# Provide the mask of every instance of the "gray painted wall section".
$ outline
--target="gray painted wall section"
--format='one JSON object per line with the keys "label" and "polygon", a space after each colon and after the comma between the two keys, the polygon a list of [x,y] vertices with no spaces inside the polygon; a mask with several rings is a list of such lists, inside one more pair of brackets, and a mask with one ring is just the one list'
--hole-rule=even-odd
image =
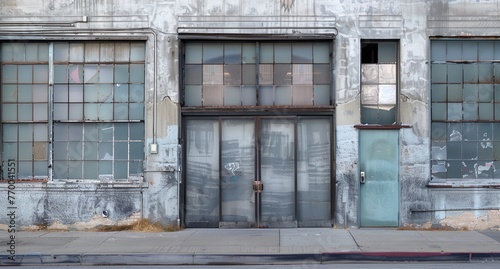
{"label": "gray painted wall section", "polygon": [[[495,0],[429,0],[425,1],[365,0],[354,1],[340,0],[279,0],[273,1],[213,0],[209,1],[189,0],[76,0],[72,1],[50,0],[3,0],[0,12],[0,40],[36,39],[147,39],[146,80],[146,123],[145,174],[143,182],[124,182],[118,187],[111,184],[103,185],[98,182],[82,183],[51,182],[45,183],[17,183],[20,203],[20,224],[26,227],[42,223],[55,226],[60,225],[72,229],[79,229],[102,223],[115,224],[144,217],[168,223],[177,223],[179,208],[178,187],[182,172],[181,153],[178,141],[180,127],[179,100],[178,34],[204,34],[209,33],[228,34],[293,35],[297,36],[318,35],[336,35],[334,55],[334,71],[336,107],[335,176],[336,182],[336,207],[335,222],[338,227],[358,225],[358,131],[353,127],[360,122],[360,39],[400,39],[400,83],[399,116],[402,123],[411,127],[400,131],[400,224],[453,223],[444,221],[457,214],[430,212],[434,209],[475,207],[499,208],[498,190],[452,189],[430,189],[425,186],[430,179],[429,58],[429,36],[471,37],[498,35],[500,8]],[[151,154],[148,147],[153,143],[158,144],[159,154]],[[466,217],[477,218],[489,212],[483,210]],[[110,210],[110,217],[105,219],[101,215],[102,210]],[[1,214],[0,223],[7,223],[7,217]],[[6,195],[6,187],[2,183],[2,197]]]}

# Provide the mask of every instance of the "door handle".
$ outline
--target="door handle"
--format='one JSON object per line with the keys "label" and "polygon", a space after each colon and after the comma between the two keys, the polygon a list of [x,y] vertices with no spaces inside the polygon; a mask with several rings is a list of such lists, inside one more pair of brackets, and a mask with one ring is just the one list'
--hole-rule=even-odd
{"label": "door handle", "polygon": [[258,193],[262,192],[263,190],[263,185],[261,181],[254,181],[253,184],[253,190]]}
{"label": "door handle", "polygon": [[365,176],[365,172],[361,171],[363,172],[360,172],[360,183],[363,184],[366,182]]}

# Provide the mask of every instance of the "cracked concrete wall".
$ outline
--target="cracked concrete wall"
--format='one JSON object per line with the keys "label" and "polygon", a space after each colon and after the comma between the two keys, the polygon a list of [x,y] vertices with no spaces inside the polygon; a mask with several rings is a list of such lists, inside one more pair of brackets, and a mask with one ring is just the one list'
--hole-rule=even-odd
{"label": "cracked concrete wall", "polygon": [[[70,187],[63,183],[40,184],[32,188],[30,183],[19,183],[23,205],[22,223],[27,226],[45,221],[73,228],[74,223],[80,223],[78,227],[87,227],[82,223],[108,223],[110,219],[100,220],[100,211],[104,209],[112,210],[110,218],[113,223],[136,218],[139,211],[145,217],[169,223],[177,222],[179,208],[178,184],[181,177],[181,148],[179,144],[179,43],[177,30],[180,16],[223,18],[227,16],[239,17],[243,22],[247,16],[264,16],[275,19],[285,30],[259,29],[233,30],[239,33],[282,34],[299,25],[298,16],[315,16],[318,26],[323,25],[319,18],[333,20],[338,34],[334,42],[334,72],[336,108],[335,115],[335,163],[336,194],[335,222],[337,226],[358,226],[359,177],[358,172],[358,131],[353,127],[360,122],[360,43],[362,39],[392,39],[400,41],[400,83],[399,116],[402,123],[411,127],[400,131],[400,224],[434,222],[448,219],[450,215],[425,212],[411,214],[412,210],[436,209],[444,202],[449,208],[473,201],[487,199],[489,207],[498,206],[498,194],[494,189],[479,197],[465,189],[459,194],[454,190],[429,190],[426,185],[430,177],[429,64],[429,36],[495,36],[499,25],[495,20],[500,14],[497,2],[486,0],[456,0],[452,1],[434,0],[421,1],[405,0],[258,0],[254,1],[234,0],[163,0],[3,0],[0,12],[0,32],[10,33],[1,40],[10,40],[53,37],[56,41],[58,37],[93,40],[105,36],[119,38],[147,37],[146,84],[146,148],[144,184],[130,184],[120,189],[110,185],[103,189],[96,183],[79,183],[82,189]],[[47,27],[35,23],[58,22],[73,22],[73,25]],[[16,28],[5,25],[13,21],[30,22],[34,24]],[[151,154],[148,147],[153,143],[158,144],[158,154]],[[453,20],[452,16],[462,16],[468,19],[464,22]],[[83,205],[73,207],[65,212],[66,205]],[[217,29],[222,32],[235,33],[227,29]],[[5,222],[5,216],[0,216],[0,224]],[[320,30],[309,29],[311,34]],[[87,21],[83,22],[83,16],[87,16]]]}

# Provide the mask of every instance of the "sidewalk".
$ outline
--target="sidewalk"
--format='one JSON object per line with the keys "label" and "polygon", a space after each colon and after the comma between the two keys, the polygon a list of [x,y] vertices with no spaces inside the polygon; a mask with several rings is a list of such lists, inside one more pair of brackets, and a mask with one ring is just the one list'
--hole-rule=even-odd
{"label": "sidewalk", "polygon": [[464,231],[412,231],[389,229],[350,229],[302,228],[300,229],[186,229],[181,231],[156,233],[123,231],[117,232],[30,232],[16,231],[15,236],[15,262],[8,259],[10,255],[7,251],[9,247],[10,235],[7,231],[0,231],[0,265],[16,264],[27,265],[97,265],[144,264],[157,265],[255,264],[285,264],[328,263],[350,261],[445,261],[500,260],[500,231],[490,232]]}

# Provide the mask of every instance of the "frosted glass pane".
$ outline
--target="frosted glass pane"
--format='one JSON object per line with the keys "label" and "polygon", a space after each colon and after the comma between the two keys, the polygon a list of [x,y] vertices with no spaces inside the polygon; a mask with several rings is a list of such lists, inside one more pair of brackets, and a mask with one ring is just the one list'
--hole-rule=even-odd
{"label": "frosted glass pane", "polygon": [[48,83],[48,66],[46,65],[35,65],[33,68],[33,79],[34,83]]}
{"label": "frosted glass pane", "polygon": [[13,104],[2,104],[2,120],[5,121],[17,121],[17,105]]}
{"label": "frosted glass pane", "polygon": [[123,62],[127,62],[129,61],[130,49],[130,44],[128,43],[122,42],[124,43],[115,43],[115,60],[118,61]]}
{"label": "frosted glass pane", "polygon": [[105,142],[103,143],[99,143],[99,160],[112,160],[113,158],[113,152],[112,143]]}
{"label": "frosted glass pane", "polygon": [[99,43],[86,43],[85,46],[85,62],[98,62],[99,60]]}
{"label": "frosted glass pane", "polygon": [[383,42],[378,44],[378,62],[381,63],[393,63],[397,62],[397,44],[395,43],[383,43]]}
{"label": "frosted glass pane", "polygon": [[4,124],[2,127],[3,136],[3,140],[4,142],[8,142],[17,141],[18,139],[18,134],[17,129],[18,131],[17,125],[13,124]]}
{"label": "frosted glass pane", "polygon": [[275,90],[275,105],[291,105],[292,103],[292,90],[291,86],[277,86]]}
{"label": "frosted glass pane", "polygon": [[98,65],[91,65],[88,64],[84,65],[84,83],[98,83]]}
{"label": "frosted glass pane", "polygon": [[431,71],[431,77],[432,83],[446,83],[447,81],[447,66],[443,64],[432,64]]}
{"label": "frosted glass pane", "polygon": [[54,61],[58,62],[61,61],[67,62],[69,58],[69,44],[67,43],[54,43],[53,47],[54,55]]}
{"label": "frosted glass pane", "polygon": [[464,41],[463,44],[462,56],[462,60],[469,60],[476,61],[478,58],[477,42],[473,41]]}
{"label": "frosted glass pane", "polygon": [[481,41],[482,42],[478,42],[478,46],[479,58],[480,61],[489,60],[493,60],[494,58],[493,54],[494,50],[494,44],[493,42]]}
{"label": "frosted glass pane", "polygon": [[113,83],[113,78],[114,80],[113,74],[114,74],[112,65],[100,65],[99,70],[99,82],[102,83]]}
{"label": "frosted glass pane", "polygon": [[272,86],[267,86],[265,87],[261,87],[259,88],[258,101],[258,105],[273,105],[274,103],[274,90]]}
{"label": "frosted glass pane", "polygon": [[433,122],[431,125],[431,131],[432,129],[431,136],[432,140],[446,140],[446,123],[441,123]]}
{"label": "frosted glass pane", "polygon": [[462,77],[462,65],[456,64],[448,64],[447,67],[447,75],[448,83],[462,83],[463,78]]}
{"label": "frosted glass pane", "polygon": [[263,64],[259,65],[259,84],[262,85],[271,85],[273,84],[274,66],[271,64]]}
{"label": "frosted glass pane", "polygon": [[18,134],[19,141],[32,141],[33,139],[33,125],[31,124],[20,124],[19,127],[19,136]]}
{"label": "frosted glass pane", "polygon": [[17,66],[15,65],[3,65],[2,68],[2,83],[17,83]]}
{"label": "frosted glass pane", "polygon": [[440,103],[432,103],[432,120],[446,120],[446,115],[447,111],[446,104]]}
{"label": "frosted glass pane", "polygon": [[54,173],[53,177],[57,179],[67,179],[68,175],[67,161],[55,161],[54,164],[54,168],[53,173]]}
{"label": "frosted glass pane", "polygon": [[34,162],[34,176],[37,177],[47,178],[48,176],[48,163],[45,161],[38,161]]}
{"label": "frosted glass pane", "polygon": [[[494,82],[498,84],[499,82],[500,84],[500,64],[496,63],[494,65],[494,75],[495,77]],[[500,50],[500,47],[499,48]]]}
{"label": "frosted glass pane", "polygon": [[130,123],[130,135],[129,139],[132,140],[143,140],[144,138],[144,123]]}
{"label": "frosted glass pane", "polygon": [[143,162],[141,161],[129,161],[129,175],[139,175],[143,173]]}
{"label": "frosted glass pane", "polygon": [[48,152],[48,143],[46,142],[34,142],[33,145],[33,159],[36,160],[47,160]]}
{"label": "frosted glass pane", "polygon": [[[83,102],[83,85],[79,84],[81,85],[70,85],[69,88],[69,102]],[[85,91],[85,95],[87,94]],[[94,86],[90,86],[91,88],[92,87]],[[88,88],[85,88],[85,89],[86,90]],[[85,87],[89,87],[89,86],[87,86]]]}
{"label": "frosted glass pane", "polygon": [[37,61],[38,59],[38,44],[31,44],[27,43],[26,45],[25,43],[26,54],[25,56],[26,62],[30,62]]}
{"label": "frosted glass pane", "polygon": [[112,161],[99,161],[99,175],[112,175],[112,170],[113,166],[112,165]]}
{"label": "frosted glass pane", "polygon": [[185,84],[193,84],[198,85],[202,84],[202,65],[185,65],[185,76],[184,81],[185,79]]}
{"label": "frosted glass pane", "polygon": [[253,106],[257,105],[257,102],[256,87],[244,87],[246,86],[242,87],[242,105],[249,106]]}
{"label": "frosted glass pane", "polygon": [[68,66],[66,65],[54,65],[54,82],[57,83],[67,83],[68,81]]}
{"label": "frosted glass pane", "polygon": [[[34,89],[46,88],[46,86],[44,85],[17,85],[18,89],[18,101],[21,102],[32,102],[33,100],[33,96],[32,87],[36,88]],[[41,101],[44,101],[47,97],[45,96],[40,96]]]}
{"label": "frosted glass pane", "polygon": [[69,161],[67,162],[68,166],[68,179],[82,179],[82,162],[80,161]]}
{"label": "frosted glass pane", "polygon": [[115,123],[114,126],[114,132],[115,140],[128,140],[128,124],[126,123]]}
{"label": "frosted glass pane", "polygon": [[255,85],[256,83],[256,66],[254,65],[243,65],[242,68],[242,84],[245,85]]}
{"label": "frosted glass pane", "polygon": [[68,147],[68,142],[54,142],[54,147],[53,151],[54,156],[54,160],[65,160],[67,159]]}
{"label": "frosted glass pane", "polygon": [[224,65],[224,85],[232,85],[237,86],[241,85],[241,65]]}
{"label": "frosted glass pane", "polygon": [[32,163],[31,161],[27,161],[23,162],[22,161],[18,162],[18,170],[17,168],[18,177],[22,179],[31,179],[32,177]]}
{"label": "frosted glass pane", "polygon": [[396,65],[394,64],[380,64],[379,67],[379,83],[388,83],[386,84],[392,83],[396,83]]}
{"label": "frosted glass pane", "polygon": [[66,85],[55,85],[54,88],[54,102],[68,102],[68,86]]}
{"label": "frosted glass pane", "polygon": [[462,58],[462,42],[460,41],[448,41],[447,44],[447,53],[446,60],[461,60]]}
{"label": "frosted glass pane", "polygon": [[128,171],[127,162],[115,162],[114,165],[114,174],[113,172],[114,179],[126,179],[128,176]]}
{"label": "frosted glass pane", "polygon": [[86,123],[84,126],[84,140],[87,141],[98,141],[98,124],[96,123]]}
{"label": "frosted glass pane", "polygon": [[9,43],[4,43],[0,45],[0,47],[1,59],[3,63],[7,62],[11,62],[13,59],[14,51],[13,44]]}
{"label": "frosted glass pane", "polygon": [[384,105],[391,105],[396,104],[396,85],[379,85],[379,104]]}
{"label": "frosted glass pane", "polygon": [[274,49],[274,62],[277,63],[291,63],[292,58],[291,51],[291,44],[287,43],[276,43]]}
{"label": "frosted glass pane", "polygon": [[82,140],[83,132],[83,125],[77,124],[69,124],[68,127],[68,140],[71,141],[80,141]]}
{"label": "frosted glass pane", "polygon": [[186,47],[185,58],[186,64],[201,64],[202,62],[202,44],[198,43],[187,43],[185,49]]}
{"label": "frosted glass pane", "polygon": [[117,120],[127,120],[128,118],[128,104],[126,103],[115,103],[114,106],[114,119]]}
{"label": "frosted glass pane", "polygon": [[19,148],[19,156],[18,154],[19,160],[32,160],[33,158],[33,151],[32,153],[33,147],[33,143],[31,142],[23,142],[18,144]]}
{"label": "frosted glass pane", "polygon": [[312,77],[313,71],[313,65],[311,64],[293,64],[293,84],[296,85],[312,85],[313,81],[313,75]]}
{"label": "frosted glass pane", "polygon": [[83,83],[83,65],[70,65],[69,68],[69,82],[72,83]]}
{"label": "frosted glass pane", "polygon": [[313,87],[311,86],[293,86],[293,105],[312,105],[313,103]]}
{"label": "frosted glass pane", "polygon": [[3,155],[4,159],[8,160],[9,159],[13,159],[17,160],[18,159],[17,150],[17,143],[5,143],[4,141],[2,149],[3,151]]}
{"label": "frosted glass pane", "polygon": [[223,78],[224,74],[223,65],[204,65],[203,68],[203,84],[206,85],[222,85],[223,83]]}
{"label": "frosted glass pane", "polygon": [[241,63],[241,43],[229,43],[224,45],[224,63],[228,64],[237,64]]}
{"label": "frosted glass pane", "polygon": [[99,85],[98,96],[98,102],[112,102],[113,100],[113,85],[111,84],[101,84]]}
{"label": "frosted glass pane", "polygon": [[[98,102],[99,88],[99,86],[97,85],[85,85],[85,91],[84,98],[84,102]],[[74,100],[72,97],[72,93],[73,89],[71,87],[70,89],[70,100],[73,101],[82,101],[75,98]],[[75,93],[77,94],[80,93],[76,91]]]}
{"label": "frosted glass pane", "polygon": [[82,120],[84,119],[83,114],[83,104],[79,103],[74,103],[76,104],[70,104],[69,107],[69,120]]}
{"label": "frosted glass pane", "polygon": [[2,97],[2,102],[17,102],[17,90],[16,85],[2,85],[1,95]]}
{"label": "frosted glass pane", "polygon": [[479,119],[482,120],[493,120],[494,118],[494,107],[492,103],[480,103],[479,106]]}
{"label": "frosted glass pane", "polygon": [[128,83],[129,81],[129,66],[127,65],[122,65],[116,64],[118,65],[115,65],[114,77],[115,81],[113,82],[118,83]]}
{"label": "frosted glass pane", "polygon": [[477,159],[478,155],[478,146],[477,142],[463,142],[462,145],[462,150],[463,150],[462,154],[462,158],[471,160],[472,159]]}
{"label": "frosted glass pane", "polygon": [[114,59],[114,43],[101,43],[100,46],[100,56],[99,60],[102,62],[112,62]]}
{"label": "frosted glass pane", "polygon": [[313,46],[313,62],[316,63],[329,63],[330,61],[329,56],[330,52],[329,47],[329,43],[314,43]]}
{"label": "frosted glass pane", "polygon": [[465,140],[472,141],[477,140],[478,136],[477,137],[478,127],[477,123],[464,123],[462,127],[462,138],[465,142]]}
{"label": "frosted glass pane", "polygon": [[313,54],[312,51],[312,43],[293,43],[292,48],[292,59],[293,63],[312,63]]}
{"label": "frosted glass pane", "polygon": [[224,105],[227,106],[237,106],[241,105],[241,88],[239,87],[233,87],[227,86],[225,87],[224,88]]}
{"label": "frosted glass pane", "polygon": [[493,85],[491,84],[480,84],[479,87],[479,102],[492,102],[493,100]]}
{"label": "frosted glass pane", "polygon": [[478,70],[478,65],[476,64],[465,64],[467,65],[463,65],[464,77],[464,83],[478,83],[478,75],[479,77]]}
{"label": "frosted glass pane", "polygon": [[276,64],[274,67],[274,85],[291,85],[292,83],[292,65],[290,64]]}
{"label": "frosted glass pane", "polygon": [[33,85],[33,101],[36,102],[47,102],[48,100],[48,86],[46,85]]}
{"label": "frosted glass pane", "polygon": [[436,102],[445,102],[446,100],[447,93],[445,84],[432,84],[431,87],[431,101]]}
{"label": "frosted glass pane", "polygon": [[467,84],[463,86],[464,88],[464,102],[477,102],[478,100],[478,85],[476,84]]}
{"label": "frosted glass pane", "polygon": [[54,104],[54,120],[67,120],[68,118],[68,104]]}
{"label": "frosted glass pane", "polygon": [[18,120],[21,121],[31,121],[33,116],[32,105],[30,104],[18,104]]}
{"label": "frosted glass pane", "polygon": [[144,61],[145,59],[145,44],[143,43],[131,43],[130,48],[131,49],[130,56],[131,54],[130,59],[132,61]]}
{"label": "frosted glass pane", "polygon": [[255,43],[244,43],[242,47],[242,62],[245,63],[256,63],[256,50]]}
{"label": "frosted glass pane", "polygon": [[432,41],[431,44],[431,60],[434,61],[445,61],[446,57],[446,42],[440,41]]}
{"label": "frosted glass pane", "polygon": [[[495,103],[494,109],[495,107],[495,120],[500,120],[500,105],[496,104]],[[498,132],[499,133],[500,135],[500,132]]]}
{"label": "frosted glass pane", "polygon": [[314,88],[314,105],[330,105],[331,96],[330,95],[330,86],[328,85],[315,85]]}
{"label": "frosted glass pane", "polygon": [[205,106],[218,105],[223,105],[223,86],[221,85],[207,85],[203,87],[203,105]]}
{"label": "frosted glass pane", "polygon": [[131,64],[130,67],[130,83],[144,83],[145,79],[145,73],[144,64]]}
{"label": "frosted glass pane", "polygon": [[18,68],[18,83],[32,83],[32,78],[33,66],[29,65],[19,65]]}
{"label": "frosted glass pane", "polygon": [[96,161],[86,161],[84,164],[84,173],[83,178],[85,179],[89,179],[94,180],[98,179],[98,162]]}
{"label": "frosted glass pane", "polygon": [[203,63],[208,64],[219,64],[223,63],[223,43],[204,43],[203,46]]}
{"label": "frosted glass pane", "polygon": [[115,84],[114,87],[114,102],[128,102],[129,97],[128,88],[129,85],[127,84]]}
{"label": "frosted glass pane", "polygon": [[452,103],[448,104],[448,120],[456,121],[458,120],[462,120],[462,104],[459,104]]}
{"label": "frosted glass pane", "polygon": [[260,55],[260,63],[273,63],[274,57],[274,48],[273,43],[261,43],[260,46],[259,57]]}
{"label": "frosted glass pane", "polygon": [[144,84],[136,84],[134,85],[130,85],[130,102],[144,102]]}
{"label": "frosted glass pane", "polygon": [[362,64],[362,74],[361,78],[363,83],[378,83],[379,73],[379,71],[378,64]]}
{"label": "frosted glass pane", "polygon": [[54,140],[57,141],[67,141],[68,139],[68,124],[62,123],[58,123],[54,124]]}
{"label": "frosted glass pane", "polygon": [[114,145],[114,159],[117,160],[127,160],[128,158],[128,153],[129,151],[127,142],[115,142]]}
{"label": "frosted glass pane", "polygon": [[489,64],[479,64],[478,67],[478,75],[479,83],[493,83],[494,80],[493,75],[494,77],[493,65]]}
{"label": "frosted glass pane", "polygon": [[129,108],[129,119],[132,120],[144,120],[144,104],[140,104],[130,103]]}
{"label": "frosted glass pane", "polygon": [[330,84],[330,66],[327,64],[317,64],[315,65],[314,66],[314,73],[313,82],[315,85],[320,84]]}
{"label": "frosted glass pane", "polygon": [[144,143],[140,142],[130,142],[130,159],[135,160],[140,160],[144,159]]}
{"label": "frosted glass pane", "polygon": [[378,94],[379,89],[378,85],[364,85],[362,86],[361,99],[361,103],[364,105],[378,105],[379,92]]}
{"label": "frosted glass pane", "polygon": [[82,160],[82,142],[68,142],[68,160]]}
{"label": "frosted glass pane", "polygon": [[185,106],[201,106],[202,104],[202,87],[200,86],[186,86],[185,89]]}
{"label": "frosted glass pane", "polygon": [[98,142],[93,141],[91,142],[87,141],[83,143],[83,152],[84,160],[98,160]]}
{"label": "frosted glass pane", "polygon": [[98,115],[99,120],[112,120],[113,118],[113,104],[111,103],[105,103],[103,104],[99,104],[99,108]]}
{"label": "frosted glass pane", "polygon": [[462,84],[448,84],[447,88],[448,92],[447,93],[448,101],[451,102],[460,102],[464,100],[463,97],[463,93]]}
{"label": "frosted glass pane", "polygon": [[98,104],[86,103],[84,105],[84,119],[87,120],[98,120]]}
{"label": "frosted glass pane", "polygon": [[476,103],[464,103],[463,106],[463,119],[466,120],[478,120],[478,104]]}
{"label": "frosted glass pane", "polygon": [[13,60],[16,62],[24,62],[25,60],[25,43],[21,43],[19,44],[14,44],[12,45],[13,49]]}

